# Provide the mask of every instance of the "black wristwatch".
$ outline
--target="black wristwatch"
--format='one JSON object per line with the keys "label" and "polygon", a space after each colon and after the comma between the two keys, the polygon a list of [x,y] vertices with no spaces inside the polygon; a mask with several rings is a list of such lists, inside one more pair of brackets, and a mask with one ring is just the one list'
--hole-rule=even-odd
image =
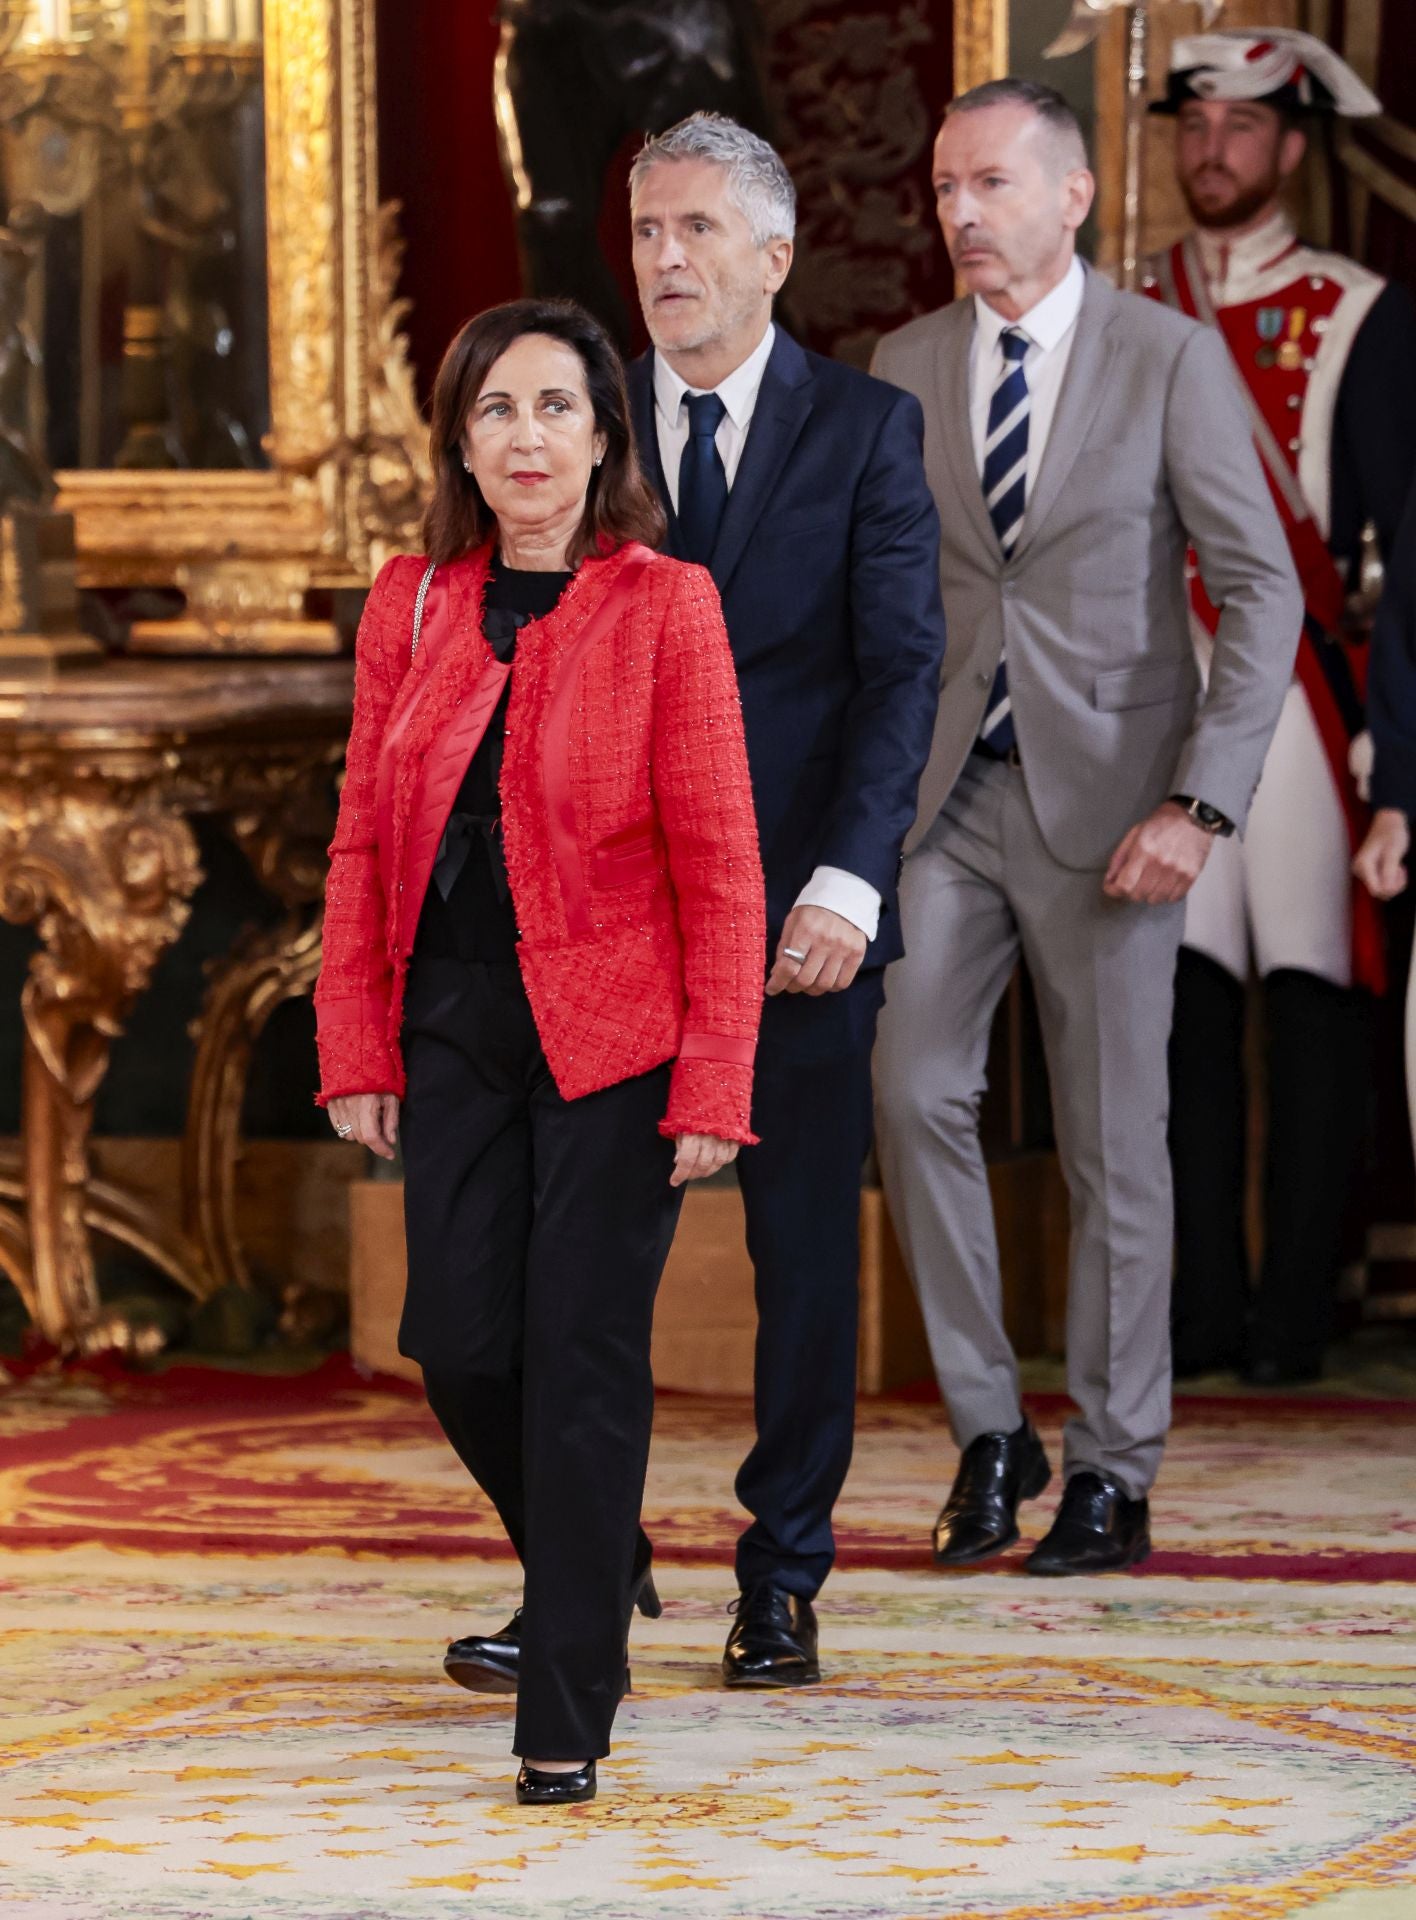
{"label": "black wristwatch", "polygon": [[1229,837],[1235,832],[1234,823],[1219,810],[1201,800],[1187,794],[1173,794],[1167,797],[1170,803],[1180,806],[1194,823],[1207,833],[1216,837]]}

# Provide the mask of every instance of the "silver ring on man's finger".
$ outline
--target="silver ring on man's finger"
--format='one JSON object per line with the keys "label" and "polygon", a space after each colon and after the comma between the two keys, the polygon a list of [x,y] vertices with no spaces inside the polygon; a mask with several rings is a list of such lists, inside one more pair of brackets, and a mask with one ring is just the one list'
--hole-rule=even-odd
{"label": "silver ring on man's finger", "polygon": [[784,957],[791,959],[799,964],[803,964],[808,956],[806,952],[795,948],[783,948]]}
{"label": "silver ring on man's finger", "polygon": [[341,1139],[346,1139],[352,1134],[353,1130],[352,1124],[346,1123],[344,1124],[335,1126],[334,1130],[337,1136]]}

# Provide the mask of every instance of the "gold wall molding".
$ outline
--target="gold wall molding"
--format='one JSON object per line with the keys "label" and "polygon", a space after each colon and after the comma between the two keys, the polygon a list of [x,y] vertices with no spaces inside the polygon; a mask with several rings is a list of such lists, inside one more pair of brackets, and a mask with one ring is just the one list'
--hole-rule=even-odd
{"label": "gold wall molding", "polygon": [[1008,0],[954,0],[954,94],[958,95],[990,80],[1006,76],[1009,70]]}
{"label": "gold wall molding", "polygon": [[[85,585],[177,584],[179,568],[207,568],[239,558],[243,566],[283,562],[276,600],[284,605],[292,570],[310,588],[366,585],[380,553],[408,543],[416,528],[423,427],[416,407],[388,264],[398,264],[392,212],[377,206],[373,0],[264,0],[264,56],[271,430],[267,446],[272,467],[262,472],[62,471],[58,507],[76,517],[80,581]],[[389,486],[391,467],[403,474],[402,485]]]}
{"label": "gold wall molding", "polygon": [[1344,12],[1343,56],[1367,85],[1375,89],[1380,55],[1384,8],[1384,0],[1347,0]]}
{"label": "gold wall molding", "polygon": [[1393,173],[1345,130],[1338,135],[1336,143],[1337,155],[1343,167],[1355,181],[1403,214],[1408,220],[1416,222],[1416,188]]}

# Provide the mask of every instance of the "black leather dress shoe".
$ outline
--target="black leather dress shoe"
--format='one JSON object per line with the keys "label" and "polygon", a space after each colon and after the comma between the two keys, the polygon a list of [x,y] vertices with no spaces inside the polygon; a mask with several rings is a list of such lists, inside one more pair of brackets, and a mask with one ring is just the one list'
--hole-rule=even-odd
{"label": "black leather dress shoe", "polygon": [[933,1535],[934,1559],[941,1566],[968,1566],[1002,1553],[1020,1537],[1015,1514],[1021,1500],[1039,1497],[1049,1483],[1052,1474],[1040,1438],[1026,1418],[1014,1432],[979,1435],[964,1451],[949,1498],[937,1519]]}
{"label": "black leather dress shoe", "polygon": [[726,1644],[722,1665],[724,1684],[730,1688],[782,1688],[818,1682],[820,1678],[816,1618],[810,1602],[762,1580],[743,1592],[735,1604],[736,1618]]}
{"label": "black leather dress shoe", "polygon": [[1025,1571],[1033,1575],[1054,1576],[1099,1573],[1126,1569],[1141,1564],[1151,1552],[1148,1500],[1129,1498],[1113,1480],[1088,1469],[1067,1479],[1061,1503],[1050,1530],[1025,1562]]}
{"label": "black leather dress shoe", "polygon": [[592,1759],[575,1769],[566,1771],[542,1771],[522,1762],[516,1781],[516,1799],[520,1805],[551,1806],[569,1805],[594,1800],[597,1791],[596,1761]]}
{"label": "black leather dress shoe", "polygon": [[448,1647],[444,1660],[444,1670],[451,1679],[471,1692],[500,1694],[513,1693],[517,1690],[519,1671],[521,1612],[519,1607],[512,1618],[499,1633],[485,1636],[468,1636],[455,1641]]}
{"label": "black leather dress shoe", "polygon": [[[518,1687],[522,1611],[520,1607],[500,1633],[484,1636],[468,1636],[451,1643],[444,1657],[444,1669],[450,1678],[471,1692],[496,1694],[515,1693]],[[648,1618],[657,1619],[664,1611],[653,1580],[651,1563],[647,1561],[635,1574],[630,1603],[631,1618],[636,1608]],[[625,1693],[631,1691],[627,1667]]]}

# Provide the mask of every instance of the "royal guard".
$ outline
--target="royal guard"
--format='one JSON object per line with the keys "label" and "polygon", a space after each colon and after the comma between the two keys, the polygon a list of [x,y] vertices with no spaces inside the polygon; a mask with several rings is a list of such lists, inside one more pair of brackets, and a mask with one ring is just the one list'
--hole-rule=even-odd
{"label": "royal guard", "polygon": [[[1310,34],[1280,29],[1208,33],[1176,40],[1166,96],[1150,110],[1176,117],[1176,172],[1196,227],[1180,243],[1144,263],[1145,290],[1223,333],[1247,398],[1255,439],[1304,587],[1305,615],[1296,671],[1243,839],[1220,839],[1188,900],[1172,1048],[1171,1146],[1176,1192],[1175,1367],[1180,1376],[1241,1365],[1252,1382],[1274,1385],[1317,1377],[1328,1332],[1347,1209],[1364,1135],[1369,998],[1385,984],[1380,919],[1371,895],[1353,881],[1352,860],[1367,831],[1364,648],[1344,630],[1344,607],[1368,528],[1385,554],[1393,543],[1416,462],[1416,309],[1405,292],[1346,257],[1300,240],[1281,198],[1321,117],[1376,115],[1381,104],[1339,56]],[[1268,1133],[1262,1271],[1251,1291],[1244,1215],[1247,1124],[1244,1019],[1250,965],[1262,979],[1265,1008]],[[1217,617],[1196,576],[1191,595],[1202,660]]]}

